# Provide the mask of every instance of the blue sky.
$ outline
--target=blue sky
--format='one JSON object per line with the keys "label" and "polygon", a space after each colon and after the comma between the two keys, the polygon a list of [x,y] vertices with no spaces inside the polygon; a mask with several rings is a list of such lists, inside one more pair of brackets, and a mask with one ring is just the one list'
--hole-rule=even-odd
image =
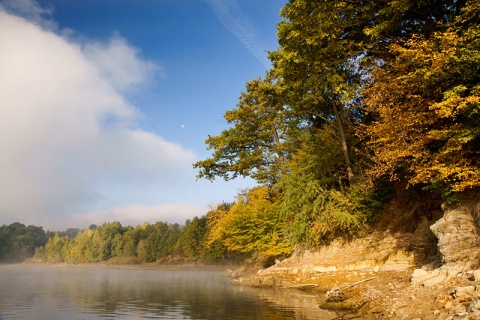
{"label": "blue sky", "polygon": [[208,135],[217,135],[228,126],[223,118],[225,111],[234,108],[247,81],[264,74],[269,67],[266,51],[277,48],[276,25],[280,20],[279,12],[285,1],[260,0],[2,0],[0,5],[0,125],[3,129],[0,144],[3,155],[0,159],[0,192],[4,200],[0,203],[0,224],[18,222],[43,226],[47,229],[55,230],[119,220],[123,225],[135,225],[145,222],[165,221],[183,223],[187,219],[205,214],[210,205],[225,201],[232,201],[239,190],[254,185],[248,178],[225,182],[196,181],[193,163],[210,155],[204,142]]}

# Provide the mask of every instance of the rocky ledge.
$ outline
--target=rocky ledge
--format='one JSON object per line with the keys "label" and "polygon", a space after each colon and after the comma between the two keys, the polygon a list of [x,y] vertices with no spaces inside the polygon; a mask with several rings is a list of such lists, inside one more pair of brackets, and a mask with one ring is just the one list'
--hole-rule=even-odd
{"label": "rocky ledge", "polygon": [[[336,310],[338,319],[356,317],[368,319],[480,319],[480,241],[477,216],[479,204],[478,196],[462,199],[456,206],[444,206],[442,219],[435,221],[422,220],[415,232],[394,234],[388,231],[373,233],[366,237],[349,241],[338,240],[316,251],[298,250],[289,258],[279,261],[269,268],[255,270],[244,268],[230,272],[234,284],[257,287],[280,287],[286,290],[308,290],[318,294],[318,307]],[[328,301],[326,294],[333,288],[341,290],[339,301]]]}

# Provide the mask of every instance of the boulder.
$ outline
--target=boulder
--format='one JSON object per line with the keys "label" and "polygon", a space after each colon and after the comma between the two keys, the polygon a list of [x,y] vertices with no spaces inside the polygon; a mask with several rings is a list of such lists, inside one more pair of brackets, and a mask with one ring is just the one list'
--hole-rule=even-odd
{"label": "boulder", "polygon": [[438,248],[443,257],[444,264],[463,262],[461,261],[473,261],[478,262],[480,255],[480,238],[478,230],[478,224],[475,217],[479,207],[478,198],[471,195],[461,199],[458,203],[451,205],[443,205],[444,216],[436,222],[430,227],[432,231],[438,239]]}

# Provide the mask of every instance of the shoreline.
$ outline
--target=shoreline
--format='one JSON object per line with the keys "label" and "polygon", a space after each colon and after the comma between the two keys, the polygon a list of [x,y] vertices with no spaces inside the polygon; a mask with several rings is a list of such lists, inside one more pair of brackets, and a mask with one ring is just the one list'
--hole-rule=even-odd
{"label": "shoreline", "polygon": [[[96,269],[94,268],[129,270],[170,271],[212,271],[217,272],[222,276],[230,278],[233,286],[280,290],[287,296],[293,297],[302,293],[317,297],[317,308],[336,312],[339,318],[348,318],[355,317],[367,320],[374,319],[413,319],[417,320],[480,319],[480,304],[475,306],[480,299],[480,270],[470,271],[460,271],[447,281],[437,283],[432,286],[427,286],[422,283],[413,282],[413,275],[424,269],[416,269],[412,267],[399,271],[376,271],[372,269],[356,270],[344,270],[314,273],[290,273],[283,268],[271,267],[266,269],[248,268],[238,265],[176,264],[165,264],[153,263],[129,265],[125,264],[111,264],[103,262],[74,264],[65,263],[23,262],[14,264],[1,264],[0,268],[7,267],[15,268],[30,267]],[[326,302],[325,293],[336,285],[344,290],[347,300],[339,302]],[[247,279],[252,278],[260,279],[258,283],[245,281],[239,283],[238,279]],[[301,265],[292,265],[291,268],[299,268]],[[459,270],[450,269],[455,273]],[[351,283],[356,285],[348,287]]]}
{"label": "shoreline", "polygon": [[153,262],[154,263],[130,264],[114,264],[106,262],[78,263],[63,263],[35,262],[27,261],[23,262],[8,264],[9,263],[0,264],[0,267],[11,266],[13,267],[18,266],[33,266],[65,268],[98,268],[113,269],[136,270],[195,270],[193,269],[203,270],[220,271],[225,272],[234,268],[238,268],[238,265],[219,265],[197,264],[161,264]]}

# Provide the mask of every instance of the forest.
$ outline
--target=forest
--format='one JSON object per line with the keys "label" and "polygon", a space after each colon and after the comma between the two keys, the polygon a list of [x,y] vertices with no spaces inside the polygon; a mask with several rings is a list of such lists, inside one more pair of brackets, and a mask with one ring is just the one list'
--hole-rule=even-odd
{"label": "forest", "polygon": [[117,259],[125,261],[152,262],[175,256],[210,261],[240,260],[256,255],[271,258],[290,254],[296,246],[318,247],[338,237],[359,237],[390,223],[409,231],[426,211],[418,209],[423,206],[439,208],[442,203],[454,203],[463,194],[480,189],[480,0],[356,0],[336,1],[314,0],[289,0],[281,11],[281,22],[277,25],[278,49],[268,53],[272,66],[264,75],[247,82],[236,106],[224,114],[228,127],[221,134],[209,136],[205,142],[212,156],[194,164],[200,179],[233,179],[239,177],[251,177],[258,183],[257,187],[240,192],[235,200],[213,206],[206,215],[186,221],[184,226],[162,222],[127,228],[116,222],[80,231],[76,235],[48,234],[37,227],[25,227],[25,239],[15,234],[11,226],[0,227],[0,241],[10,246],[1,246],[0,259],[13,259],[7,249],[20,245],[25,250],[17,258],[30,253],[46,261],[68,261],[89,262]]}

